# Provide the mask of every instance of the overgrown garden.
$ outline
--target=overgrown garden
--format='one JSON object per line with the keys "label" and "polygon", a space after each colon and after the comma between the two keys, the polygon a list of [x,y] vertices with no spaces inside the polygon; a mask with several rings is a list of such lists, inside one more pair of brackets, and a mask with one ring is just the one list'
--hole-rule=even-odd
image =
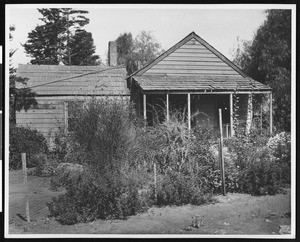
{"label": "overgrown garden", "polygon": [[[67,134],[62,126],[55,135],[54,144],[50,148],[43,136],[36,131],[25,128],[11,127],[10,132],[10,169],[21,168],[20,153],[27,152],[28,164],[35,167],[35,175],[52,176],[51,190],[63,186],[66,192],[48,204],[50,214],[63,224],[71,224],[90,221],[97,219],[124,219],[132,215],[145,211],[151,206],[176,205],[190,204],[199,205],[211,201],[214,195],[221,193],[221,187],[220,164],[218,154],[218,138],[213,128],[204,123],[189,131],[182,113],[173,113],[169,120],[151,127],[145,127],[144,122],[136,116],[133,108],[129,107],[118,101],[91,99],[84,104],[80,103],[77,108],[77,116],[74,125],[74,132]],[[253,130],[249,135],[239,132],[232,138],[226,140],[225,145],[228,149],[230,154],[225,160],[225,175],[226,191],[231,192],[248,193],[254,195],[275,194],[281,192],[282,188],[290,184],[290,135],[283,132],[272,137]],[[77,164],[81,169],[66,170],[57,168],[66,163]]]}

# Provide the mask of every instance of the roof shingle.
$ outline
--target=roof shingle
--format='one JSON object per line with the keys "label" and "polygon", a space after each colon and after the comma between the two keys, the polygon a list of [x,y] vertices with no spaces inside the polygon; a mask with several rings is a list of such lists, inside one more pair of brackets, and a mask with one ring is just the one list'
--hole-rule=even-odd
{"label": "roof shingle", "polygon": [[133,76],[134,79],[138,84],[144,91],[209,91],[213,92],[224,91],[271,91],[271,89],[261,83],[254,80],[250,78],[244,78],[240,76],[196,76],[160,75],[143,75],[141,76]]}
{"label": "roof shingle", "polygon": [[24,65],[20,64],[17,70],[17,76],[28,78],[27,85],[18,85],[18,88],[30,88],[38,95],[130,95],[129,91],[126,85],[126,81],[127,73],[125,67],[111,67],[89,66],[74,66],[52,65]]}

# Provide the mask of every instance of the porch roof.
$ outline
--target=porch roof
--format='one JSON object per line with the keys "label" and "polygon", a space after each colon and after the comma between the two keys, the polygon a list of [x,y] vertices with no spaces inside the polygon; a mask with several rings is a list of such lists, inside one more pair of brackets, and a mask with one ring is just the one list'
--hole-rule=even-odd
{"label": "porch roof", "polygon": [[164,91],[168,92],[177,91],[175,92],[182,91],[221,92],[224,91],[249,91],[253,92],[260,91],[271,91],[271,88],[263,84],[248,77],[236,76],[225,75],[219,76],[202,76],[196,75],[190,76],[168,75],[144,75],[140,76],[134,76],[132,77],[137,83],[143,91]]}

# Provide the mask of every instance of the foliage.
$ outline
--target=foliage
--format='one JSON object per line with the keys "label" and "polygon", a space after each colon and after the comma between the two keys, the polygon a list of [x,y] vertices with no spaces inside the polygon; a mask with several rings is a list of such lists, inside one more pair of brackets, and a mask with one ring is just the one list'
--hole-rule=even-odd
{"label": "foliage", "polygon": [[131,176],[126,177],[121,174],[113,174],[115,173],[105,174],[100,177],[91,169],[85,171],[83,175],[78,178],[78,180],[73,180],[73,182],[68,184],[66,194],[60,195],[58,199],[54,199],[48,206],[50,210],[50,216],[54,216],[61,223],[69,224],[92,221],[97,218],[104,219],[124,219],[128,216],[135,214],[144,210],[148,206],[144,199],[138,193],[139,183]]}
{"label": "foliage", "polygon": [[[210,200],[212,193],[215,188],[214,180],[217,168],[215,164],[213,156],[209,149],[215,134],[212,127],[204,123],[191,132],[188,129],[184,112],[175,112],[171,112],[169,121],[165,121],[152,127],[146,129],[142,129],[138,135],[137,141],[135,146],[131,148],[133,155],[131,159],[135,165],[142,165],[137,162],[145,160],[146,164],[146,168],[153,174],[153,163],[157,163],[157,199],[156,204],[161,205],[178,205],[191,203],[194,204],[201,204]],[[152,185],[152,198],[154,198],[154,188]]]}
{"label": "foliage", "polygon": [[65,126],[63,125],[58,124],[57,130],[54,135],[53,146],[51,150],[51,153],[61,162],[63,162],[66,155],[67,155],[68,145],[68,135],[65,130]]}
{"label": "foliage", "polygon": [[272,88],[274,96],[274,124],[280,130],[290,131],[291,113],[291,11],[289,10],[272,9],[266,11],[267,17],[263,25],[260,26],[252,42],[245,42],[242,50],[238,49],[234,62],[240,66],[246,73],[254,79],[264,83],[268,85]]}
{"label": "foliage", "polygon": [[46,154],[48,151],[47,143],[45,138],[41,133],[36,130],[24,127],[18,127],[14,125],[10,125],[9,144],[9,169],[18,169],[22,167],[21,153],[26,153],[27,165],[29,167],[37,165],[34,155],[42,153]]}
{"label": "foliage", "polygon": [[88,65],[99,65],[101,61],[99,55],[95,55],[95,52],[96,48],[91,33],[86,31],[87,30],[76,30],[74,36],[73,34],[70,38],[69,45],[70,52],[68,56],[64,56],[64,62],[67,63],[71,63],[71,65],[81,65],[79,66]]}
{"label": "foliage", "polygon": [[[284,165],[275,162],[270,159],[269,151],[266,149],[257,152],[253,154],[253,155],[249,161],[246,165],[245,169],[241,170],[239,175],[240,191],[254,195],[273,195],[281,191],[281,187],[283,186],[284,176],[288,174],[284,174],[282,169]],[[287,169],[284,170],[286,173]]]}
{"label": "foliage", "polygon": [[126,32],[122,34],[116,39],[117,47],[118,58],[117,61],[118,65],[127,65],[128,60],[130,59],[133,51],[133,41],[132,34],[130,33],[126,33]]}
{"label": "foliage", "polygon": [[[211,200],[213,194],[221,193],[221,185],[220,164],[213,148],[219,145],[217,141],[213,127],[207,123],[202,123],[192,131],[188,130],[185,113],[175,112],[170,114],[170,119],[146,128],[130,108],[119,102],[106,99],[99,100],[91,99],[83,105],[79,103],[72,139],[68,139],[67,154],[64,158],[77,163],[82,164],[84,168],[81,173],[66,173],[58,174],[52,181],[51,186],[55,188],[62,185],[67,192],[47,205],[52,216],[62,223],[69,224],[91,221],[95,219],[124,219],[131,215],[144,211],[153,204],[160,205],[175,205],[192,204],[199,205]],[[237,133],[235,138],[229,139],[226,144],[233,155],[225,161],[226,187],[227,192],[245,192],[255,195],[274,194],[280,191],[280,187],[289,179],[290,166],[271,159],[270,149],[265,146],[269,137],[261,136],[256,132],[252,132],[248,135]],[[154,162],[156,166],[157,184],[153,184]]]}
{"label": "foliage", "polygon": [[[17,111],[21,111],[23,108],[26,112],[32,105],[37,105],[37,101],[35,99],[35,93],[28,88],[16,88],[17,84],[21,84],[26,85],[28,79],[27,78],[17,77],[16,74],[16,68],[12,67],[12,58],[16,50],[10,50],[9,55],[10,60],[9,75],[9,94],[10,98],[9,101],[10,107],[9,111],[10,119],[10,123],[15,124],[16,124],[16,113]],[[10,42],[13,38],[12,32],[16,29],[15,28],[14,26],[10,26],[10,31],[9,36]]]}
{"label": "foliage", "polygon": [[273,156],[271,150],[266,144],[268,141],[268,137],[264,135],[260,135],[256,132],[253,132],[248,136],[240,134],[236,137],[227,140],[226,144],[229,148],[229,149],[235,156],[232,163],[232,173],[227,173],[236,185],[232,187],[234,192],[240,192],[249,193],[253,195],[258,195],[275,194],[281,191],[281,187],[290,182],[290,175],[291,169],[290,164],[272,158]]}
{"label": "foliage", "polygon": [[[57,199],[55,199],[48,205],[52,216],[62,223],[68,224],[91,221],[97,218],[119,218],[123,219],[147,208],[150,203],[148,193],[139,193],[139,190],[146,186],[148,181],[143,169],[137,172],[135,167],[131,167],[127,158],[133,137],[132,133],[133,126],[129,117],[128,107],[118,101],[105,99],[101,100],[91,99],[77,109],[78,117],[75,122],[72,142],[67,145],[78,147],[83,155],[76,158],[80,163],[84,165],[84,171],[77,176],[62,174],[52,181],[53,188],[62,185],[66,188],[66,194],[62,195]],[[74,152],[74,147],[70,150],[70,154]],[[65,159],[69,158],[68,153]]]}
{"label": "foliage", "polygon": [[[28,34],[28,39],[23,46],[25,48],[25,52],[32,57],[31,64],[37,64],[56,65],[62,62],[67,65],[95,65],[99,56],[93,55],[95,49],[91,33],[82,30],[82,27],[89,23],[89,19],[84,16],[89,11],[78,10],[70,8],[43,8],[37,10],[43,17],[39,19],[44,23],[38,26]],[[82,62],[79,59],[83,53],[86,55]],[[85,37],[87,41],[82,41]]]}
{"label": "foliage", "polygon": [[278,134],[277,134],[269,139],[267,145],[271,150],[273,155],[277,161],[282,162],[289,163],[291,160],[291,138],[290,133],[282,132]]}
{"label": "foliage", "polygon": [[153,60],[163,52],[160,43],[157,42],[151,31],[147,32],[142,30],[133,40],[131,33],[124,33],[119,36],[116,40],[118,48],[118,63],[127,65],[126,66],[128,74],[130,74],[145,65],[149,62]]}
{"label": "foliage", "polygon": [[197,177],[190,173],[186,174],[172,170],[168,170],[166,173],[158,183],[157,192],[157,205],[182,205],[187,204],[200,205],[210,200],[212,193],[204,193],[201,186],[197,181]]}
{"label": "foliage", "polygon": [[42,154],[37,154],[32,157],[32,161],[35,165],[36,164],[33,174],[39,176],[53,176],[55,173],[55,169],[57,168],[58,162],[54,159],[49,157],[45,154],[41,153]]}

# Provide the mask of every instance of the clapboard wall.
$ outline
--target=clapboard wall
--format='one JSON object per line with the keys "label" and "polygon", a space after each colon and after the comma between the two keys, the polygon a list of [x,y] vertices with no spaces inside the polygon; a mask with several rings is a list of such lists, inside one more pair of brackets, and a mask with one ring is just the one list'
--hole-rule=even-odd
{"label": "clapboard wall", "polygon": [[65,122],[65,112],[64,101],[56,98],[36,98],[38,103],[37,107],[28,109],[27,111],[22,110],[21,112],[16,112],[16,124],[19,126],[23,126],[32,128],[37,130],[41,132],[46,138],[53,136],[57,130],[59,125],[63,125]]}
{"label": "clapboard wall", "polygon": [[[57,97],[37,97],[38,106],[31,108],[25,112],[24,110],[16,113],[16,125],[21,126],[29,127],[36,130],[41,132],[51,143],[59,127],[66,124],[67,112],[68,108],[67,107],[66,102],[71,101],[76,101],[80,100],[82,101],[86,101],[92,97],[84,97],[61,96]],[[107,99],[120,101],[124,105],[130,104],[129,103],[130,96],[100,96],[96,99]]]}
{"label": "clapboard wall", "polygon": [[161,74],[174,75],[215,75],[235,75],[240,76],[240,74],[226,63],[210,50],[208,49],[198,41],[194,38],[190,40],[173,52],[171,53],[159,62],[144,73],[144,75],[151,74],[151,75],[156,74],[163,75]]}

